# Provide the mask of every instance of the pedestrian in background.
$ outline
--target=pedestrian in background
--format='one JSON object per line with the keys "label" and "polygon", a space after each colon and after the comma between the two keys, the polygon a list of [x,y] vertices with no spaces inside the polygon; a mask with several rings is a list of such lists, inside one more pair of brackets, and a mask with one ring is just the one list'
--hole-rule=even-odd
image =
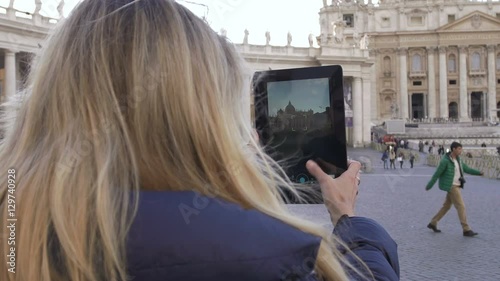
{"label": "pedestrian in background", "polygon": [[413,168],[415,157],[416,156],[412,153],[410,153],[410,156],[409,160],[411,167],[412,168]]}
{"label": "pedestrian in background", "polygon": [[439,188],[447,193],[443,206],[427,226],[430,229],[437,233],[442,232],[437,227],[439,220],[448,212],[452,205],[456,208],[463,231],[463,236],[472,237],[478,234],[472,230],[467,222],[465,206],[462,196],[461,191],[464,187],[465,182],[466,182],[463,174],[466,173],[473,175],[484,175],[481,171],[476,170],[469,167],[461,160],[460,156],[462,152],[462,145],[457,142],[453,142],[450,147],[450,152],[445,155],[441,160],[434,174],[426,187],[426,190],[430,190],[438,179],[439,181]]}
{"label": "pedestrian in background", "polygon": [[384,169],[389,169],[388,161],[389,155],[389,149],[386,149],[383,153],[381,159],[383,163]]}
{"label": "pedestrian in background", "polygon": [[396,153],[392,147],[390,147],[389,156],[390,164],[390,168],[392,168],[396,169],[395,163],[396,159]]}
{"label": "pedestrian in background", "polygon": [[[348,170],[334,180],[310,159],[306,167],[319,183],[322,198],[329,213],[333,233],[322,225],[301,218],[289,210],[281,196],[283,189],[301,196],[307,189],[293,184],[280,167],[257,141],[252,127],[250,96],[252,70],[234,45],[224,36],[220,36],[202,19],[174,0],[86,0],[79,3],[64,20],[59,22],[30,63],[28,83],[18,95],[1,106],[13,115],[0,114],[0,131],[5,130],[5,137],[0,143],[0,171],[4,180],[0,181],[0,219],[8,216],[7,204],[12,204],[11,186],[15,183],[16,221],[15,252],[7,242],[6,227],[2,226],[0,246],[0,281],[147,281],[306,280],[310,281],[385,280],[395,281],[400,279],[397,245],[380,223],[355,213],[361,164],[350,160]],[[13,252],[17,266],[15,274],[10,272],[8,252]],[[7,173],[18,177],[7,182]]]}
{"label": "pedestrian in background", "polygon": [[397,159],[397,160],[400,164],[400,167],[402,170],[404,161],[404,157],[403,153],[400,153]]}

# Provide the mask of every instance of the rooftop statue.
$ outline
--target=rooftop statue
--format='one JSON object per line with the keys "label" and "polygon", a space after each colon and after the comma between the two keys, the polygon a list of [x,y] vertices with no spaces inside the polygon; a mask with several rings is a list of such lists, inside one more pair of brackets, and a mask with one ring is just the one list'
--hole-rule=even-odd
{"label": "rooftop statue", "polygon": [[248,40],[249,32],[247,29],[245,29],[244,34],[245,34],[243,42],[243,44],[247,45],[248,44]]}
{"label": "rooftop statue", "polygon": [[313,38],[314,40],[314,36],[311,32],[308,37],[309,45],[311,47],[313,47],[313,42],[314,44]]}
{"label": "rooftop statue", "polygon": [[223,28],[221,28],[220,33],[221,36],[223,37],[227,37],[227,30]]}
{"label": "rooftop statue", "polygon": [[65,6],[64,0],[61,0],[58,5],[57,8],[58,14],[59,12],[59,17],[62,18],[63,18],[63,14],[64,4]]}
{"label": "rooftop statue", "polygon": [[[36,15],[38,15],[41,9],[42,4],[41,0],[35,0],[35,5],[36,7],[34,13]],[[13,2],[15,1],[10,1]]]}
{"label": "rooftop statue", "polygon": [[[39,15],[43,8],[44,9],[48,9],[48,8],[52,9],[53,6],[50,5],[49,6],[47,0],[44,4],[41,0],[30,0],[35,2],[35,8],[33,12],[33,15]],[[58,2],[57,9],[59,18],[63,18],[63,9],[65,4],[65,0],[54,0],[51,2]],[[9,0],[8,10],[13,10],[15,9],[14,4],[17,0]],[[22,12],[27,12],[23,10]],[[31,1],[29,0],[24,0],[27,1]],[[17,1],[20,2],[22,1]]]}

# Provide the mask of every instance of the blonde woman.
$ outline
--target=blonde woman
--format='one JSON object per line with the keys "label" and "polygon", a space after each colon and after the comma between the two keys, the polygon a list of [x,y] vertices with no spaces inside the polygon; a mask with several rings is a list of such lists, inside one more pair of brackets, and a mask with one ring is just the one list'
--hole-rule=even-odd
{"label": "blonde woman", "polygon": [[0,215],[3,221],[10,215],[10,205],[15,204],[15,232],[2,227],[0,281],[16,281],[209,280],[340,280],[357,279],[398,280],[399,272],[396,245],[382,227],[372,220],[355,216],[354,209],[360,164],[354,161],[343,177],[332,180],[313,162],[308,163],[309,171],[319,179],[325,201],[335,227],[335,236],[320,227],[290,214],[280,196],[281,188],[296,192],[281,170],[263,151],[252,136],[248,88],[251,75],[233,46],[181,5],[169,0],[87,0],[82,2],[58,26],[34,60],[26,89],[17,101],[6,105],[5,136],[0,146]]}

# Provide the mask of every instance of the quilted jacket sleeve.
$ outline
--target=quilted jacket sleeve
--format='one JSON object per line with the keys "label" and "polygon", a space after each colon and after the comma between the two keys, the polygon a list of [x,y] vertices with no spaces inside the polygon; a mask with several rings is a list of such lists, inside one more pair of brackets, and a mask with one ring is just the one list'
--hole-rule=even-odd
{"label": "quilted jacket sleeve", "polygon": [[481,175],[481,171],[471,168],[465,163],[463,162],[461,162],[463,169],[464,172],[468,174],[475,175]]}
{"label": "quilted jacket sleeve", "polygon": [[[347,255],[348,260],[360,271],[370,279],[373,273],[374,280],[395,281],[400,279],[400,273],[399,262],[396,243],[381,225],[374,220],[362,217],[345,217],[338,222],[333,233],[338,236],[354,254],[365,263],[371,272],[367,272],[364,266],[345,248],[341,245],[340,251]],[[358,276],[353,271],[346,268],[347,272],[351,276],[350,280],[366,280]]]}
{"label": "quilted jacket sleeve", "polygon": [[426,187],[426,191],[427,190],[431,189],[441,175],[445,172],[449,161],[445,158],[447,157],[443,157],[440,162],[434,174],[429,182]]}

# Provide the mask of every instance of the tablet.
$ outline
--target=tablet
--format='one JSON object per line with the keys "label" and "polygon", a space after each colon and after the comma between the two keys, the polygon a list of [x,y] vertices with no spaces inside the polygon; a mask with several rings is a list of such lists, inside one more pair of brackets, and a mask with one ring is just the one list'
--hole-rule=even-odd
{"label": "tablet", "polygon": [[313,184],[317,181],[306,169],[305,164],[310,159],[315,160],[326,173],[337,178],[347,169],[346,134],[343,87],[343,72],[341,66],[337,65],[327,66],[274,70],[256,72],[253,78],[253,92],[255,99],[255,126],[267,153],[280,164],[291,181],[300,184]]}

